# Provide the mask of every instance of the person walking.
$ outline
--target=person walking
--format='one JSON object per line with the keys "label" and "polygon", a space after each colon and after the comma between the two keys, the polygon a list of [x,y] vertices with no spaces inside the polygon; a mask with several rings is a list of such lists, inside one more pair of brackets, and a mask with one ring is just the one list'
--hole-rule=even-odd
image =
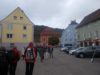
{"label": "person walking", "polygon": [[26,48],[24,53],[24,57],[26,64],[26,70],[25,75],[32,75],[33,74],[34,64],[36,61],[37,54],[36,47],[34,47],[32,42],[30,42],[28,46]]}
{"label": "person walking", "polygon": [[46,49],[45,56],[46,60],[47,59],[49,55],[48,49],[49,49],[47,45],[45,49]]}
{"label": "person walking", "polygon": [[20,54],[19,50],[15,47],[13,47],[8,53],[8,59],[9,63],[8,70],[9,68],[8,72],[9,70],[9,75],[15,75],[17,65],[17,61],[18,62],[20,58]]}
{"label": "person walking", "polygon": [[40,45],[40,46],[37,47],[38,53],[39,51],[40,61],[43,62],[44,58],[45,48],[44,47]]}
{"label": "person walking", "polygon": [[48,48],[48,53],[50,54],[50,58],[53,58],[53,48],[54,47],[50,46]]}

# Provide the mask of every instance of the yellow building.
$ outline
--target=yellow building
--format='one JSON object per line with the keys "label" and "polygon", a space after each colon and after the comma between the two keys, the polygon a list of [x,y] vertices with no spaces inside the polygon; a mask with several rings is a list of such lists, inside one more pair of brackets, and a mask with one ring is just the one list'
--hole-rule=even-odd
{"label": "yellow building", "polygon": [[6,47],[12,45],[14,45],[18,47],[18,48],[22,48],[27,46],[26,45],[30,42],[33,42],[34,37],[33,36],[34,31],[33,33],[34,28],[33,30],[34,26],[33,28],[34,25],[25,14],[23,10],[22,11],[19,7],[14,10],[14,11],[1,21],[0,22],[0,35],[1,33],[0,38],[1,45],[5,46]]}

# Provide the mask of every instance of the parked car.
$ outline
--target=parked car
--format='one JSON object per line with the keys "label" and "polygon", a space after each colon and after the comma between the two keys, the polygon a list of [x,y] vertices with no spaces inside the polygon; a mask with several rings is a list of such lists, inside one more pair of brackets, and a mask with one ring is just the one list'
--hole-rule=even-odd
{"label": "parked car", "polygon": [[66,52],[68,55],[71,50],[75,50],[77,48],[75,47],[69,47],[66,51]]}
{"label": "parked car", "polygon": [[75,51],[74,54],[76,57],[84,58],[85,57],[92,57],[95,52],[95,57],[100,57],[100,47],[99,46],[91,47],[93,46],[89,47],[84,47],[80,49]]}
{"label": "parked car", "polygon": [[63,47],[59,50],[64,51],[66,51],[68,48],[67,47]]}
{"label": "parked car", "polygon": [[70,56],[71,55],[74,55],[74,52],[81,49],[83,47],[78,47],[80,48],[76,48],[69,51]]}

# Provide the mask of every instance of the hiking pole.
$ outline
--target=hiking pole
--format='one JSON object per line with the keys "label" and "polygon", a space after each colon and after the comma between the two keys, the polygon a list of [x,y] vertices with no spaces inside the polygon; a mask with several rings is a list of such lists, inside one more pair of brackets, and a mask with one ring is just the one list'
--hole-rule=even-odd
{"label": "hiking pole", "polygon": [[94,50],[95,43],[92,44],[93,48],[92,48],[94,52],[93,53],[91,60],[91,63],[93,63],[95,54],[95,48]]}
{"label": "hiking pole", "polygon": [[92,56],[91,61],[93,64],[95,53],[96,50],[93,48],[94,51]]}

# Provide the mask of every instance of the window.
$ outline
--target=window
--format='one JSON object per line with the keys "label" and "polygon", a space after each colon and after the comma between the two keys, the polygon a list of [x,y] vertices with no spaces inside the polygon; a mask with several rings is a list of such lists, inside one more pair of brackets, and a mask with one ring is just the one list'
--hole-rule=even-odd
{"label": "window", "polygon": [[90,37],[88,38],[92,38],[92,33],[90,32],[88,36]]}
{"label": "window", "polygon": [[23,20],[23,17],[20,17],[20,20]]}
{"label": "window", "polygon": [[14,18],[15,21],[17,18],[17,16],[12,17]]}
{"label": "window", "polygon": [[78,35],[77,34],[76,39],[80,39],[80,35]]}
{"label": "window", "polygon": [[72,41],[72,39],[69,40]]}
{"label": "window", "polygon": [[26,30],[28,28],[25,26],[23,26],[23,29]]}
{"label": "window", "polygon": [[27,35],[25,34],[23,34],[23,38],[27,38]]}
{"label": "window", "polygon": [[13,38],[13,34],[7,34],[7,38]]}
{"label": "window", "polygon": [[94,34],[95,37],[98,38],[98,31],[95,31]]}
{"label": "window", "polygon": [[8,26],[8,30],[12,30],[13,29],[13,25],[9,24]]}
{"label": "window", "polygon": [[85,33],[83,33],[83,38],[85,41]]}

